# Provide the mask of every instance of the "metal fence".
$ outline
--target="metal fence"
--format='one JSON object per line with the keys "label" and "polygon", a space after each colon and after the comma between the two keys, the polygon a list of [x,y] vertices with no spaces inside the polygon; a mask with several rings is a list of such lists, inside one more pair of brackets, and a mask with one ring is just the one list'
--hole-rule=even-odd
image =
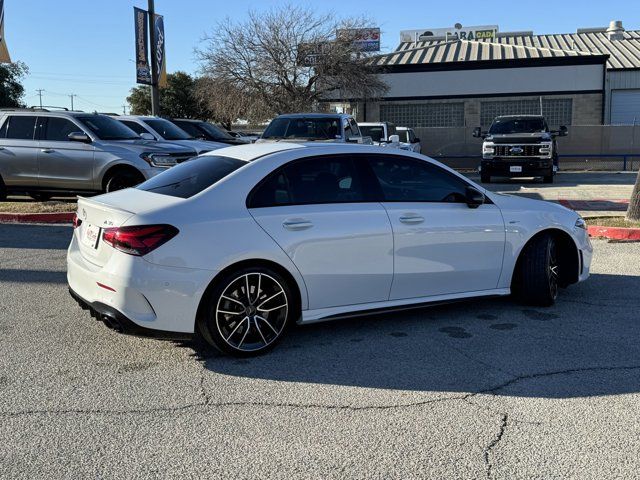
{"label": "metal fence", "polygon": [[[640,167],[640,125],[632,126],[606,126],[570,126],[568,136],[558,138],[559,161],[561,170],[594,170],[635,171]],[[476,168],[480,163],[482,140],[472,136],[473,127],[447,127],[443,128],[415,128],[416,135],[421,139],[422,153],[433,157],[455,168]]]}

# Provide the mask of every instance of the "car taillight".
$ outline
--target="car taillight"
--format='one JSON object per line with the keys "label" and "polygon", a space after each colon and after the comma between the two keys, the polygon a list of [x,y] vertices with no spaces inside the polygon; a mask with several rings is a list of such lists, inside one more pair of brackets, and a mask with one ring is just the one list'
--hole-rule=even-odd
{"label": "car taillight", "polygon": [[129,226],[104,229],[102,237],[103,241],[118,250],[128,254],[139,256],[145,255],[167,242],[179,233],[178,229],[170,225],[155,225]]}
{"label": "car taillight", "polygon": [[73,219],[73,228],[75,229],[79,227],[82,223],[82,220],[79,219],[77,215],[78,214],[74,214]]}

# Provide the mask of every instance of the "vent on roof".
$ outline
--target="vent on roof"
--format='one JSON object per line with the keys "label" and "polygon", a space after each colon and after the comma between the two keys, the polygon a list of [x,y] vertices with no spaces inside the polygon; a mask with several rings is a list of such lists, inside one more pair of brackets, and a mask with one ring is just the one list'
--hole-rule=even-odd
{"label": "vent on roof", "polygon": [[624,29],[622,25],[622,21],[616,20],[618,21],[611,21],[606,31],[610,41],[615,41],[624,39]]}
{"label": "vent on roof", "polygon": [[598,33],[605,32],[608,30],[604,27],[594,27],[592,28],[578,28],[576,33],[578,34],[593,33]]}

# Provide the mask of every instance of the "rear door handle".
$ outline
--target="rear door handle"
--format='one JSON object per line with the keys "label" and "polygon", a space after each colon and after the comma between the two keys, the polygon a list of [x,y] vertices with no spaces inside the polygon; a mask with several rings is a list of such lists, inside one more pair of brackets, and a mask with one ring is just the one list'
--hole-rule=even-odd
{"label": "rear door handle", "polygon": [[284,228],[289,230],[294,231],[304,230],[313,227],[313,222],[303,219],[297,218],[295,219],[288,219],[284,220],[282,224]]}
{"label": "rear door handle", "polygon": [[56,150],[49,148],[44,148],[40,150],[42,151],[40,152],[45,153],[52,153]]}
{"label": "rear door handle", "polygon": [[405,213],[407,214],[403,214],[399,217],[399,221],[406,224],[416,224],[421,223],[424,221],[424,217],[420,215],[412,213]]}

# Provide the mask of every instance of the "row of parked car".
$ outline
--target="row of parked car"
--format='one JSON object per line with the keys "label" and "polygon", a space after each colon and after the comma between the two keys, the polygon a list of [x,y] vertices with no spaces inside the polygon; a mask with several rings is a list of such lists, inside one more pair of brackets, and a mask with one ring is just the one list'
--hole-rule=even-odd
{"label": "row of parked car", "polygon": [[188,159],[224,147],[255,142],[343,142],[371,144],[420,152],[420,142],[410,128],[396,127],[388,122],[358,124],[352,116],[340,114],[304,114],[282,115],[274,119],[259,138],[229,132],[209,122],[190,119],[170,119],[147,116],[123,116],[73,111],[54,111],[31,109],[0,109],[0,202],[10,193],[25,193],[37,200],[46,200],[57,194],[79,193],[86,194],[109,192],[136,185]]}

